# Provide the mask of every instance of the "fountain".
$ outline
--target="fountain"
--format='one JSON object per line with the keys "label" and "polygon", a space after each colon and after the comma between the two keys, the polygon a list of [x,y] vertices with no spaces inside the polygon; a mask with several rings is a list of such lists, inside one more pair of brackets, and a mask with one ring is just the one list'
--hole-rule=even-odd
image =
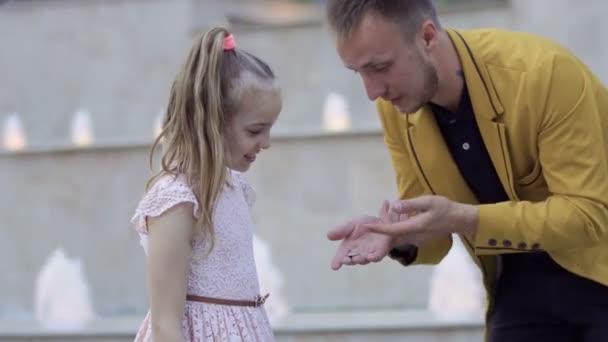
{"label": "fountain", "polygon": [[23,150],[26,146],[26,137],[21,120],[17,113],[12,113],[7,116],[5,120],[3,133],[4,141],[4,148],[9,151],[18,151]]}
{"label": "fountain", "polygon": [[94,137],[91,120],[91,116],[89,112],[85,110],[77,110],[72,119],[71,126],[71,140],[73,144],[80,147],[89,146],[94,142]]}
{"label": "fountain", "polygon": [[323,113],[323,126],[325,130],[332,132],[340,132],[349,130],[351,127],[351,122],[346,99],[340,94],[331,92],[328,95],[325,102]]}
{"label": "fountain", "polygon": [[80,330],[91,320],[95,317],[91,302],[89,288],[83,273],[81,260],[67,258],[62,248],[57,248],[46,261],[38,274],[35,289],[35,315],[37,320],[45,329],[62,332]]}
{"label": "fountain", "polygon": [[[254,257],[260,286],[260,294],[271,293],[266,301],[264,306],[271,324],[275,324],[288,314],[289,310],[287,303],[282,293],[283,281],[283,277],[279,270],[272,262],[272,256],[269,244],[265,241],[254,235],[253,242]],[[147,255],[148,248],[148,236],[140,233],[140,243]]]}
{"label": "fountain", "polygon": [[450,319],[467,317],[483,319],[486,305],[486,296],[481,276],[481,273],[469,255],[465,247],[459,237],[454,234],[452,248],[448,254],[433,270],[430,281],[430,292],[428,306],[429,310],[435,314],[439,319]]}
{"label": "fountain", "polygon": [[254,256],[260,284],[260,290],[262,294],[271,293],[264,306],[270,321],[273,325],[277,323],[288,314],[289,308],[285,299],[282,293],[283,277],[279,270],[272,262],[272,257],[269,244],[265,241],[254,235],[253,243],[254,249]]}

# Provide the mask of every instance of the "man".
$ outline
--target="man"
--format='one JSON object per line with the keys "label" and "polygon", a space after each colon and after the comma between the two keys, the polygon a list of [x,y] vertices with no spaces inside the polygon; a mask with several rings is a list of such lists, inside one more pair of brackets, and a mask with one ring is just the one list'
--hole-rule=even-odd
{"label": "man", "polygon": [[361,76],[368,97],[376,102],[384,132],[384,138],[391,155],[401,200],[391,207],[385,202],[379,216],[358,218],[330,231],[328,238],[341,241],[331,267],[377,262],[388,255],[405,265],[438,263],[451,248],[451,233],[460,234],[470,253],[481,269],[488,294],[487,337],[492,342],[545,341],[604,341],[608,339],[608,247],[608,91],[584,64],[564,48],[549,40],[527,34],[490,29],[460,31],[442,28],[431,0],[328,0],[328,19],[336,40],[337,51],[345,66]]}

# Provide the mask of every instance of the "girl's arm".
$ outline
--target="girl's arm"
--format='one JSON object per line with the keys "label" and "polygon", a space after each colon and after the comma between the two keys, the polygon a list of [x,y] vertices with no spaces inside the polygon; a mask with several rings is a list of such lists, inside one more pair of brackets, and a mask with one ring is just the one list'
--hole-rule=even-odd
{"label": "girl's arm", "polygon": [[156,342],[173,341],[184,341],[182,330],[182,321],[187,292],[187,280],[192,250],[191,243],[195,228],[195,219],[193,215],[193,205],[189,203],[180,203],[159,216],[148,218],[148,225],[149,229],[147,267],[149,296],[151,313],[151,320],[153,337]]}

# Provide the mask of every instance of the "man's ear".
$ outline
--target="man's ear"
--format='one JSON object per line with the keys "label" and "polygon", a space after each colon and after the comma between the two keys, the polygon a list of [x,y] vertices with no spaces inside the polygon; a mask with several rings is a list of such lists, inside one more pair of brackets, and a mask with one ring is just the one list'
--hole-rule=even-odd
{"label": "man's ear", "polygon": [[437,28],[435,24],[432,20],[427,20],[422,23],[421,29],[421,35],[425,50],[426,49],[432,49],[436,46],[439,37]]}

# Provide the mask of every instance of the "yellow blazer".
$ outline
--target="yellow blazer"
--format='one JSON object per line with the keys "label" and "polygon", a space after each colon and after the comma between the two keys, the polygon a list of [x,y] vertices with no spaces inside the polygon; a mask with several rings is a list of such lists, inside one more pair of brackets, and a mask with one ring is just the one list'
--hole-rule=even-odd
{"label": "yellow blazer", "polygon": [[[481,269],[491,307],[496,278],[496,254],[545,250],[559,264],[571,272],[608,286],[608,91],[584,64],[564,48],[549,40],[528,34],[491,29],[462,31],[448,30],[460,58],[479,129],[497,173],[510,201],[496,204],[479,205],[479,223],[475,241],[463,240]],[[397,179],[400,198],[409,198],[426,194],[438,194],[462,203],[478,204],[454,162],[428,106],[413,114],[404,115],[386,101],[378,100],[377,105],[384,132],[384,140],[390,152]],[[451,245],[451,237],[421,244],[415,264],[436,264],[446,255]]]}

